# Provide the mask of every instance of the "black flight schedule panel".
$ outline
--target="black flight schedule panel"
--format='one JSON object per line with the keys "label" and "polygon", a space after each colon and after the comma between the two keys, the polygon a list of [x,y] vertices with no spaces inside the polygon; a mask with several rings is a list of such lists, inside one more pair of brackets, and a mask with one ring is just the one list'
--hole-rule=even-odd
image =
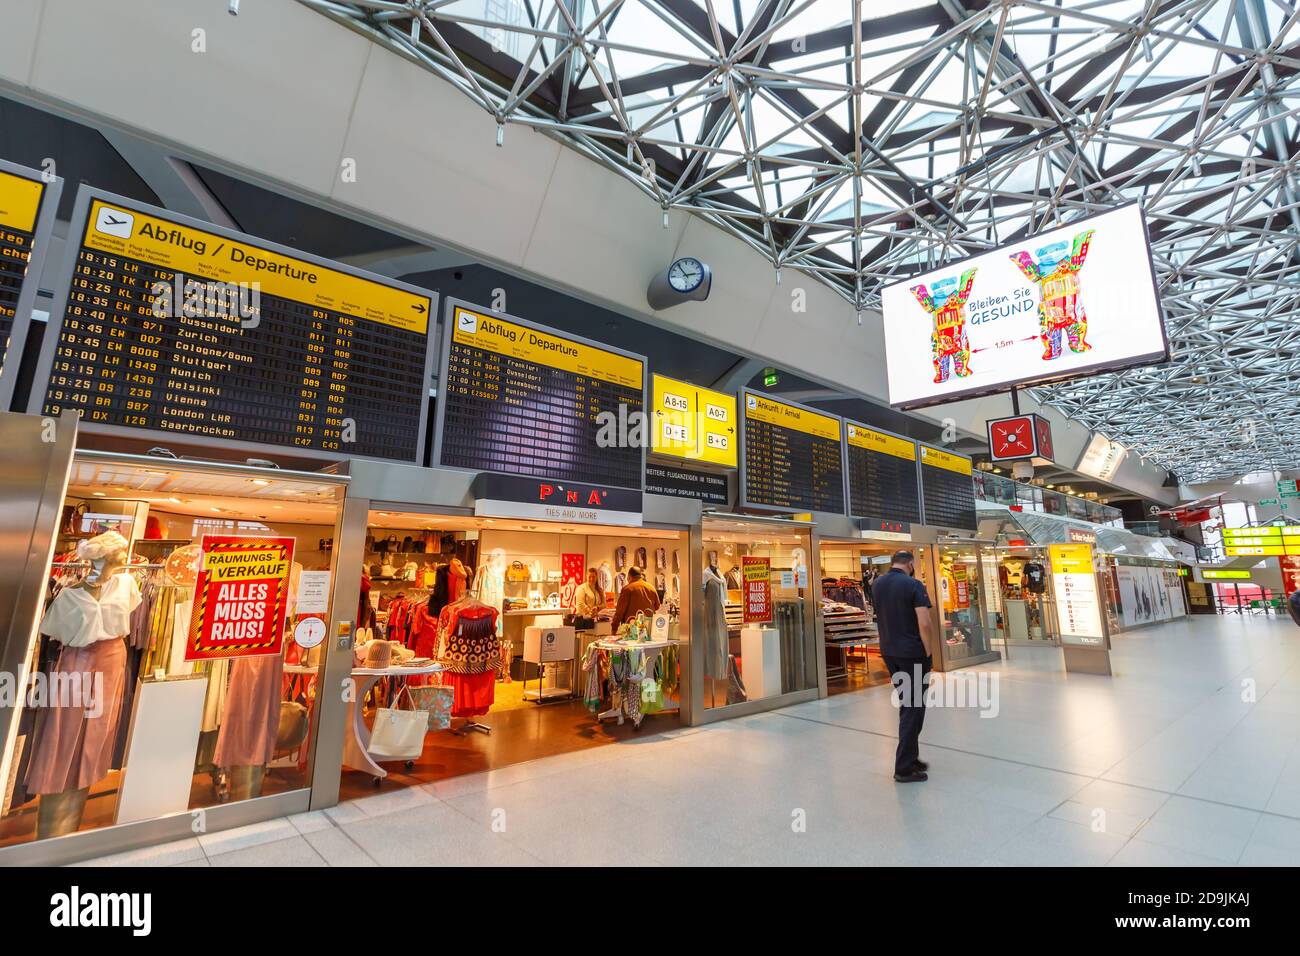
{"label": "black flight schedule panel", "polygon": [[845,509],[841,419],[747,390],[744,392],[742,506],[781,511],[814,511],[843,514]]}
{"label": "black flight schedule panel", "polygon": [[[0,410],[7,410],[23,342],[29,313],[40,276],[40,261],[36,253],[47,245],[62,182],[54,177],[48,184],[38,171],[0,161]],[[12,344],[15,359],[9,376],[3,376],[3,369]]]}
{"label": "black flight schedule panel", "polygon": [[635,429],[644,411],[645,359],[617,352],[519,320],[449,301],[442,391],[439,403],[438,451],[434,462],[448,467],[642,490],[643,484],[643,449]]}
{"label": "black flight schedule panel", "polygon": [[431,357],[429,332],[435,296],[152,207],[83,189],[73,221],[80,241],[68,278],[62,325],[47,356],[48,386],[39,410],[47,416],[77,408],[84,424],[126,435],[136,429],[226,444],[289,447],[308,453],[412,462],[421,461]]}
{"label": "black flight schedule panel", "polygon": [[922,444],[920,448],[924,523],[929,525],[969,530],[977,528],[972,462],[969,457],[944,451]]}
{"label": "black flight schedule panel", "polygon": [[921,516],[916,442],[854,422],[845,421],[849,494],[849,514],[857,517],[882,519],[899,522],[920,523]]}

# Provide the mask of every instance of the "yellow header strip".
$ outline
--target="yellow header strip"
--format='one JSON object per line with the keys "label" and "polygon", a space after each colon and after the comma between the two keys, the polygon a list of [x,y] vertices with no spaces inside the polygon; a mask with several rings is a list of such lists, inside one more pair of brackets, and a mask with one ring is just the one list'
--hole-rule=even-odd
{"label": "yellow header strip", "polygon": [[644,389],[644,365],[642,361],[487,315],[458,307],[453,314],[453,341],[458,344],[476,348],[632,388]]}
{"label": "yellow header strip", "polygon": [[93,201],[86,225],[83,246],[97,251],[134,258],[160,267],[209,280],[230,283],[256,283],[263,293],[426,335],[432,303],[430,298],[222,236],[100,200]]}
{"label": "yellow header strip", "polygon": [[911,441],[873,430],[850,422],[847,426],[847,440],[849,445],[894,456],[911,461],[916,461],[916,445]]}
{"label": "yellow header strip", "polygon": [[818,437],[836,441],[841,441],[840,419],[835,418],[762,396],[747,393],[745,397],[746,401],[746,418],[793,429]]}
{"label": "yellow header strip", "polygon": [[925,445],[920,445],[920,459],[923,464],[941,468],[961,474],[972,475],[972,462],[969,458],[935,449]]}
{"label": "yellow header strip", "polygon": [[1093,574],[1092,545],[1084,543],[1049,545],[1049,555],[1052,569],[1054,573],[1077,574]]}
{"label": "yellow header strip", "polygon": [[0,170],[0,226],[31,233],[35,231],[35,221],[45,186],[43,182]]}

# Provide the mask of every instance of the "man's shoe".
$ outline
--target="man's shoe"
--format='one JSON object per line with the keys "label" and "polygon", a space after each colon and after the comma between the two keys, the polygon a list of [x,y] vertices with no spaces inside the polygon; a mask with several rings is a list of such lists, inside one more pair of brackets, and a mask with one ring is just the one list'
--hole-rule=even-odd
{"label": "man's shoe", "polygon": [[902,783],[923,782],[928,780],[928,776],[924,771],[918,770],[914,770],[906,774],[894,774],[895,782]]}
{"label": "man's shoe", "polygon": [[913,767],[914,770],[922,772],[928,772],[929,766],[927,762],[926,762],[919,759],[914,762]]}

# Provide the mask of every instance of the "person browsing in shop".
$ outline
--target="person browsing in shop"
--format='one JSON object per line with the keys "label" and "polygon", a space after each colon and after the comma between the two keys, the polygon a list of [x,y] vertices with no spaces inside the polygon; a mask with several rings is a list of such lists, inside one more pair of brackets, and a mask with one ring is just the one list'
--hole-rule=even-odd
{"label": "person browsing in shop", "polygon": [[634,566],[628,569],[628,582],[619,594],[611,624],[614,632],[624,623],[634,618],[639,611],[651,616],[658,608],[660,603],[658,595],[654,588],[645,582],[643,571],[638,567]]}
{"label": "person browsing in shop", "polygon": [[915,578],[914,556],[910,551],[900,550],[893,555],[891,570],[877,578],[872,587],[872,597],[880,638],[880,651],[891,675],[891,681],[900,694],[898,747],[896,751],[894,779],[901,783],[927,781],[928,764],[919,759],[919,737],[924,723],[926,683],[931,668],[934,640],[930,612],[932,605],[925,585]]}

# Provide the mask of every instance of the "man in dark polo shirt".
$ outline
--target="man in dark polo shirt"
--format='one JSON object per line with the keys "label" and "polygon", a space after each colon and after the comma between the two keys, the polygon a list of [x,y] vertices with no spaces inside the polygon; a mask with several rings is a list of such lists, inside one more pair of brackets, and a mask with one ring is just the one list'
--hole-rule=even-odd
{"label": "man in dark polo shirt", "polygon": [[910,551],[900,550],[893,555],[891,569],[875,581],[872,590],[875,619],[879,629],[881,654],[890,672],[895,688],[900,688],[902,699],[899,711],[899,739],[895,763],[895,780],[900,783],[926,781],[928,765],[919,759],[919,736],[924,722],[925,708],[924,697],[928,675],[931,669],[934,643],[930,611],[932,606],[925,585],[915,578],[914,556]]}

